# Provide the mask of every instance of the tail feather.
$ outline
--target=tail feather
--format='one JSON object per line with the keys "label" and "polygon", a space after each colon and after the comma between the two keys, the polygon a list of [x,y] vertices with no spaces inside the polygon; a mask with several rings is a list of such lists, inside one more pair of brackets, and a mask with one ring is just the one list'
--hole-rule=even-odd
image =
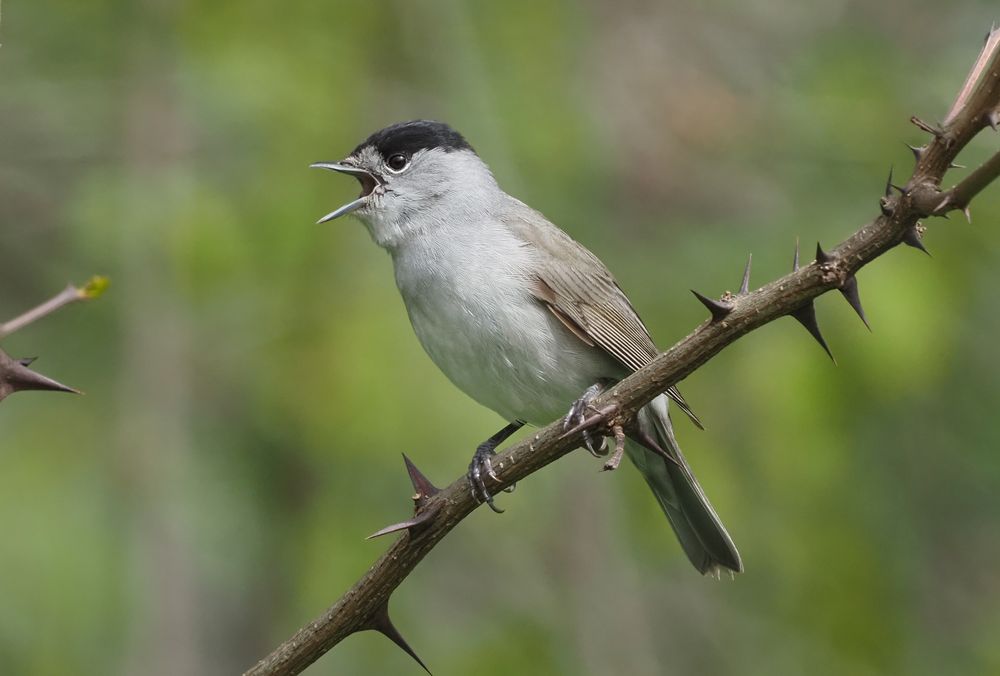
{"label": "tail feather", "polygon": [[669,462],[659,455],[630,440],[626,445],[627,453],[649,485],[672,526],[686,554],[696,568],[703,574],[716,574],[723,568],[736,572],[744,571],[740,555],[686,461],[674,437],[667,411],[667,399],[661,395],[640,412],[639,423],[677,462]]}

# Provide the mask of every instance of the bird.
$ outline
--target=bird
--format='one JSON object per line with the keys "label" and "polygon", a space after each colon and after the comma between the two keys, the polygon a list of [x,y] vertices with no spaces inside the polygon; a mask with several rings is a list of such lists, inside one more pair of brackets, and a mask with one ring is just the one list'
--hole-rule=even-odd
{"label": "bird", "polygon": [[[433,362],[463,392],[507,421],[507,425],[477,447],[467,474],[474,497],[499,512],[486,480],[495,476],[490,462],[497,446],[524,425],[542,426],[561,418],[566,429],[582,421],[594,398],[624,377],[648,364],[658,353],[650,334],[617,281],[599,258],[538,212],[501,189],[488,165],[461,134],[444,122],[414,120],[390,125],[370,135],[339,162],[316,162],[310,166],[353,176],[361,184],[360,196],[319,219],[320,224],[351,214],[361,221],[376,244],[390,254],[396,283],[417,339]],[[701,427],[701,423],[674,386],[639,410],[625,445],[625,454],[641,473],[674,530],[685,555],[700,573],[718,576],[721,571],[743,572],[742,560],[732,540],[695,477],[675,437],[668,409],[672,402]],[[595,456],[605,449],[587,436],[584,445]]]}

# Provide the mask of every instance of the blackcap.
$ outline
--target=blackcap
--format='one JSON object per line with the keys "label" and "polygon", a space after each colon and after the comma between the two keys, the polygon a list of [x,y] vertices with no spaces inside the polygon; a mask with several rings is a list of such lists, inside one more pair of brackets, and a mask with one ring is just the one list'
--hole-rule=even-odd
{"label": "blackcap", "polygon": [[[510,423],[476,449],[468,476],[475,496],[496,509],[485,481],[493,474],[490,460],[496,446],[524,424],[543,425],[563,416],[567,426],[581,420],[590,401],[605,388],[648,363],[658,352],[645,326],[607,267],[593,254],[536,211],[504,192],[483,160],[460,134],[444,123],[419,120],[392,125],[371,135],[340,162],[323,162],[312,165],[354,176],[362,185],[359,197],[322,218],[321,223],[351,213],[363,222],[374,241],[391,255],[397,284],[416,335],[431,359],[457,387]],[[674,436],[667,406],[672,402],[698,421],[674,387],[642,408],[624,450],[648,483],[691,562],[701,573],[742,572],[742,563],[736,548],[687,463]],[[600,451],[587,439],[591,453]]]}

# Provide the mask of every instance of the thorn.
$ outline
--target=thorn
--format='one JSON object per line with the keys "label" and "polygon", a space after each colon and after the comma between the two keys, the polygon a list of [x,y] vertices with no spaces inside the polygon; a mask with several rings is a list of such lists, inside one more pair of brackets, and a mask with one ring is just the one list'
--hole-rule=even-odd
{"label": "thorn", "polygon": [[35,361],[37,360],[37,357],[31,357],[27,358],[21,358],[16,360],[21,366],[28,367]]}
{"label": "thorn", "polygon": [[744,271],[741,286],[739,291],[739,295],[747,295],[749,286],[752,260],[752,252],[748,257],[748,259]]}
{"label": "thorn", "polygon": [[432,484],[404,453],[403,457],[409,477],[416,493],[412,497],[414,504],[414,516],[408,520],[387,526],[367,537],[368,540],[392,533],[413,528],[424,523],[437,513],[437,509],[424,509],[428,499],[441,491]]}
{"label": "thorn", "polygon": [[894,213],[894,209],[891,202],[891,198],[887,196],[884,196],[879,199],[880,210],[883,216],[889,217]]}
{"label": "thorn", "polygon": [[80,391],[31,370],[28,366],[33,362],[35,358],[15,360],[0,349],[0,400],[13,393],[20,391],[54,391],[81,394]]}
{"label": "thorn", "polygon": [[410,459],[402,453],[408,474],[415,491],[414,500],[417,510],[431,497],[440,492],[416,467]]}
{"label": "thorn", "polygon": [[666,461],[670,462],[679,467],[683,467],[680,462],[666,451],[647,433],[640,429],[636,429],[634,439],[639,443],[649,450],[663,457]]}
{"label": "thorn", "polygon": [[819,242],[817,242],[816,257],[817,263],[821,264],[829,262],[834,258],[823,250]]}
{"label": "thorn", "polygon": [[820,345],[828,355],[836,366],[836,361],[833,355],[820,331],[816,315],[814,303],[810,300],[808,303],[789,315],[796,319],[810,334]]}
{"label": "thorn", "polygon": [[922,235],[919,223],[905,232],[901,241],[905,244],[922,251],[929,256],[931,255],[924,245],[922,241]]}
{"label": "thorn", "polygon": [[798,271],[800,266],[799,263],[799,240],[797,236],[796,241],[793,262],[793,272]]}
{"label": "thorn", "polygon": [[940,216],[944,216],[947,211],[941,211],[950,205],[951,194],[946,193],[944,198],[941,201],[931,212]]}
{"label": "thorn", "polygon": [[612,471],[617,469],[620,464],[624,452],[625,434],[622,425],[614,425],[613,430],[615,441],[615,449],[603,466],[601,471]]}
{"label": "thorn", "polygon": [[994,131],[998,131],[1000,128],[1000,111],[994,110],[987,113],[987,122]]}
{"label": "thorn", "polygon": [[592,428],[605,421],[608,417],[616,412],[617,408],[613,403],[598,411],[595,415],[585,419],[577,425],[567,430],[560,436],[560,441],[581,432]]}
{"label": "thorn", "polygon": [[437,513],[437,509],[429,509],[421,512],[419,514],[408,520],[387,526],[366,537],[365,540],[371,540],[389,534],[413,528],[421,525],[427,521]]}
{"label": "thorn", "polygon": [[927,123],[915,116],[911,116],[910,121],[912,123],[919,128],[924,131],[931,134],[937,138],[941,137],[944,133],[940,127],[935,127]]}
{"label": "thorn", "polygon": [[695,296],[711,313],[713,323],[720,321],[730,314],[734,308],[731,304],[723,303],[706,297],[696,291],[690,290]]}
{"label": "thorn", "polygon": [[971,212],[969,206],[966,206],[962,211],[966,218],[968,223],[971,224],[972,222]]}
{"label": "thorn", "polygon": [[890,197],[893,186],[892,182],[893,174],[893,166],[891,165],[886,182],[884,192],[884,197]]}
{"label": "thorn", "polygon": [[839,289],[843,296],[856,312],[870,332],[871,328],[865,316],[860,299],[857,281],[855,275],[850,275]]}
{"label": "thorn", "polygon": [[432,674],[426,665],[409,645],[395,627],[390,619],[388,611],[388,598],[376,612],[368,624],[365,628],[379,632],[388,638],[411,657],[429,674]]}
{"label": "thorn", "polygon": [[926,146],[913,146],[909,144],[905,144],[907,148],[909,148],[913,154],[916,162],[920,163],[919,162],[926,151]]}
{"label": "thorn", "polygon": [[951,163],[950,161],[948,168],[960,169],[964,169],[967,168],[966,165],[962,165],[954,162],[953,160]]}

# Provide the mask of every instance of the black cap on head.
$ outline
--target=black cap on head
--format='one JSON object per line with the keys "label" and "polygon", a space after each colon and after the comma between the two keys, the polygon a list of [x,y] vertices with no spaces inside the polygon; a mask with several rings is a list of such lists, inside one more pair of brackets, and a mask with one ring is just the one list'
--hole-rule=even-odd
{"label": "black cap on head", "polygon": [[417,120],[394,124],[374,133],[354,149],[351,154],[354,155],[367,146],[373,146],[384,159],[396,153],[403,153],[410,156],[420,150],[438,148],[448,152],[459,150],[474,150],[464,137],[448,125],[440,122],[424,120]]}

